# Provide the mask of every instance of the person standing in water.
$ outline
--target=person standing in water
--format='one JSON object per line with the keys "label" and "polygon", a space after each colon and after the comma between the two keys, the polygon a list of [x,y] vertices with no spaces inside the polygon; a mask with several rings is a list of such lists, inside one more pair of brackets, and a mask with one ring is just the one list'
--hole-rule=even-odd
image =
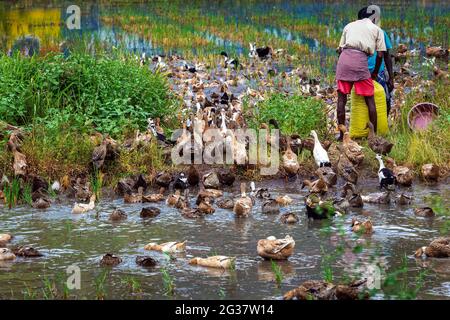
{"label": "person standing in water", "polygon": [[[339,124],[345,125],[345,106],[347,102],[347,95],[350,94],[352,88],[354,85],[356,94],[363,96],[368,107],[370,121],[373,125],[376,132],[377,128],[377,115],[374,97],[374,86],[372,80],[377,78],[383,55],[386,50],[383,31],[368,18],[364,18],[351,22],[345,26],[340,41],[338,50],[339,56],[336,71],[336,77],[338,88],[337,119]],[[368,63],[368,57],[376,53],[376,60],[375,67],[372,73],[369,72]],[[342,131],[339,139],[343,137]]]}
{"label": "person standing in water", "polygon": [[[382,29],[386,46],[386,51],[383,52],[383,59],[379,69],[378,76],[376,81],[382,85],[385,91],[386,96],[387,108],[387,114],[388,116],[391,108],[391,93],[394,88],[394,78],[392,60],[390,55],[389,50],[392,49],[392,44],[389,37],[387,33]],[[380,19],[381,11],[379,7],[375,5],[371,5],[363,8],[358,12],[358,19],[369,18],[375,24],[380,27]],[[377,53],[372,54],[374,55],[369,56],[368,61],[369,72],[373,73],[375,68],[376,63],[376,59]]]}

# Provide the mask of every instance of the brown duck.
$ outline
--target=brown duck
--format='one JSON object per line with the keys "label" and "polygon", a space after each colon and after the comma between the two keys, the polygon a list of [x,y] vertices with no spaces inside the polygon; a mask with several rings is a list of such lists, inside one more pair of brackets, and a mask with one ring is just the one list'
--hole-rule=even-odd
{"label": "brown duck", "polygon": [[385,138],[378,136],[375,135],[373,124],[370,122],[368,122],[366,128],[369,128],[368,140],[368,144],[371,150],[373,150],[375,153],[380,154],[387,155],[391,150],[394,145],[390,142],[385,139]]}
{"label": "brown duck", "polygon": [[450,237],[442,237],[432,241],[429,246],[425,246],[420,248],[415,252],[415,256],[417,257],[421,257],[424,255],[427,257],[442,258],[446,258],[450,257]]}

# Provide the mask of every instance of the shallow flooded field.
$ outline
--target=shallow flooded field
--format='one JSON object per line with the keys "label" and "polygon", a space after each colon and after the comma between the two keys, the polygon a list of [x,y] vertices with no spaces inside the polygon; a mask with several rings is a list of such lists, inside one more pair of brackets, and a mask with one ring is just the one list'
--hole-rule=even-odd
{"label": "shallow flooded field", "polygon": [[[299,223],[292,225],[281,224],[278,215],[261,214],[261,202],[257,202],[249,218],[236,219],[232,211],[217,208],[214,214],[195,220],[183,218],[178,210],[160,204],[161,214],[154,219],[141,219],[139,213],[144,204],[124,204],[122,199],[103,198],[93,213],[78,215],[71,214],[72,204],[64,200],[43,211],[20,207],[10,210],[0,207],[0,230],[14,234],[12,245],[30,245],[45,254],[39,258],[19,258],[11,263],[5,262],[0,265],[0,298],[41,298],[47,287],[57,286],[60,295],[67,276],[66,269],[71,265],[77,265],[81,271],[81,289],[69,292],[69,297],[78,299],[102,297],[109,299],[157,298],[162,299],[280,299],[284,293],[306,280],[323,278],[328,266],[332,267],[333,277],[338,281],[349,275],[365,274],[368,265],[380,265],[382,275],[386,277],[402,268],[402,257],[406,259],[408,270],[392,288],[384,287],[385,293],[398,292],[402,286],[412,290],[419,285],[418,276],[423,277],[423,285],[417,293],[417,298],[438,299],[450,299],[450,261],[446,259],[417,259],[412,255],[416,249],[439,236],[443,218],[422,218],[414,215],[413,208],[424,204],[424,196],[439,195],[448,200],[449,190],[447,183],[428,187],[417,183],[411,190],[414,197],[413,206],[381,205],[365,205],[363,209],[356,209],[341,218],[335,217],[332,222],[307,220],[303,203],[306,192],[300,190],[300,183],[286,185],[283,180],[260,183],[269,187],[273,196],[287,194],[294,199],[294,203],[280,212],[296,212],[300,218]],[[256,254],[256,242],[271,235],[282,237],[289,234],[297,241],[295,251],[288,261],[279,262],[283,276],[280,286],[275,280],[276,275],[269,261],[265,261]],[[235,270],[227,271],[188,265],[189,259],[195,256],[204,257],[216,254],[237,257]],[[176,254],[171,258],[161,253],[143,250],[145,244],[153,242],[182,241],[187,240],[186,254]],[[360,215],[371,217],[375,231],[373,235],[359,238],[350,230],[351,218]],[[115,254],[124,260],[114,268],[100,267],[100,259],[107,252]],[[158,266],[146,269],[135,264],[136,255],[150,255],[158,261]],[[114,208],[124,209],[129,219],[116,223],[110,222],[108,218]],[[162,275],[164,269],[175,283],[174,295],[167,294]],[[362,193],[376,192],[376,181],[368,181]],[[374,299],[383,299],[387,296],[376,295]],[[228,189],[236,195],[237,189]]]}

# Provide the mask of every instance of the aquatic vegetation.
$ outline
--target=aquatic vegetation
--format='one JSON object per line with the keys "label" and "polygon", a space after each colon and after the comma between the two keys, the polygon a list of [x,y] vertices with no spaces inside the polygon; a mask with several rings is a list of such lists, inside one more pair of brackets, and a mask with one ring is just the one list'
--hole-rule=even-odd
{"label": "aquatic vegetation", "polygon": [[20,191],[20,182],[18,178],[14,177],[11,183],[7,184],[5,184],[3,192],[4,194],[6,204],[8,207],[10,209],[18,204]]}
{"label": "aquatic vegetation", "polygon": [[22,191],[22,200],[27,204],[31,206],[33,201],[32,198],[32,188],[30,184],[25,184]]}
{"label": "aquatic vegetation", "polygon": [[107,278],[109,274],[109,270],[106,268],[100,272],[95,278],[93,281],[93,284],[95,289],[96,299],[101,300],[105,299],[106,295],[106,290],[105,285]]}
{"label": "aquatic vegetation", "polygon": [[275,279],[278,286],[280,286],[282,281],[283,281],[283,273],[280,266],[273,260],[271,260],[271,269],[275,276]]}
{"label": "aquatic vegetation", "polygon": [[161,268],[161,270],[163,285],[165,293],[165,295],[173,296],[175,293],[175,285],[173,277],[171,276],[166,268]]}
{"label": "aquatic vegetation", "polygon": [[121,283],[127,285],[129,289],[132,294],[141,294],[142,292],[142,287],[140,282],[139,281],[139,280],[132,276],[126,276],[121,279]]}

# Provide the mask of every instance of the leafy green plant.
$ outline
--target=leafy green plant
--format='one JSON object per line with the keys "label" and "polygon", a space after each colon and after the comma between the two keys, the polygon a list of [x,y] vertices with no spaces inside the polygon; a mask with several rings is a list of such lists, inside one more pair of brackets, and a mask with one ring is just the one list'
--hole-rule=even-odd
{"label": "leafy green plant", "polygon": [[130,290],[131,293],[134,294],[138,294],[142,293],[142,289],[141,284],[137,278],[130,276],[125,276],[121,281],[122,284],[126,284]]}
{"label": "leafy green plant", "polygon": [[172,277],[166,268],[161,268],[162,277],[165,294],[170,296],[174,295],[175,291],[175,286],[174,281]]}
{"label": "leafy green plant", "polygon": [[31,206],[33,201],[32,198],[32,188],[30,184],[25,184],[23,188],[22,195],[22,201]]}
{"label": "leafy green plant", "polygon": [[48,300],[57,298],[58,292],[55,281],[50,280],[47,276],[45,278],[44,276],[43,283],[44,287],[42,288],[42,292],[44,299]]}
{"label": "leafy green plant", "polygon": [[94,280],[93,282],[96,294],[96,296],[98,300],[102,300],[105,298],[106,292],[105,285],[107,277],[109,273],[109,271],[108,269],[104,269]]}
{"label": "leafy green plant", "polygon": [[15,177],[16,178],[13,178],[12,182],[8,184],[5,184],[4,189],[4,195],[5,201],[8,206],[9,209],[17,205],[19,199],[20,189],[20,183],[19,179]]}
{"label": "leafy green plant", "polygon": [[275,261],[271,259],[271,267],[272,271],[275,275],[275,279],[278,286],[280,286],[283,279],[283,274],[281,268]]}

